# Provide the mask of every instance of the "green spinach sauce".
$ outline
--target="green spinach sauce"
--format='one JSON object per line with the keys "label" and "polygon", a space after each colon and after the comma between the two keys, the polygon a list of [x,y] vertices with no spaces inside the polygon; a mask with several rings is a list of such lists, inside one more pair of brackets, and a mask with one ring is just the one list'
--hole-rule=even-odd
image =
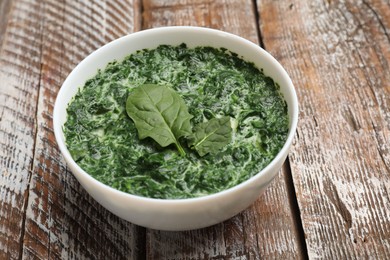
{"label": "green spinach sauce", "polygon": [[[288,125],[287,106],[279,91],[278,85],[252,64],[241,59],[237,55],[226,50],[207,47],[188,48],[183,44],[179,46],[162,45],[155,49],[145,49],[130,55],[122,61],[113,61],[103,70],[99,70],[96,76],[87,81],[69,105],[67,110],[68,116],[64,128],[67,146],[74,160],[87,172],[98,180],[112,187],[131,194],[154,198],[186,198],[197,197],[218,192],[234,186],[253,176],[270,163],[283,146],[288,134]],[[233,130],[231,142],[217,153],[201,157],[196,153],[190,151],[182,157],[173,146],[163,148],[149,138],[139,140],[134,123],[126,113],[125,103],[130,92],[136,87],[146,83],[169,86],[181,95],[189,109],[192,124],[198,124],[216,117],[230,116]]]}

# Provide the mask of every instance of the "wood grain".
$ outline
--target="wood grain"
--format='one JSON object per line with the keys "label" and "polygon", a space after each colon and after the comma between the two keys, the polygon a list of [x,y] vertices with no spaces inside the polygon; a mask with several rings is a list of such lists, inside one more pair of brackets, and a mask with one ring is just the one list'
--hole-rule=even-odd
{"label": "wood grain", "polygon": [[134,11],[139,9],[138,2],[104,1],[93,3],[89,1],[75,1],[63,2],[52,0],[45,1],[14,1],[10,12],[1,50],[0,121],[0,162],[1,166],[0,185],[0,259],[7,259],[61,259],[125,259],[138,257],[137,239],[139,228],[113,215],[103,208],[89,196],[68,171],[56,145],[52,128],[52,115],[54,103],[57,93],[65,77],[78,62],[91,52],[107,42],[133,31],[141,26]]}
{"label": "wood grain", "polygon": [[10,0],[2,0],[4,1],[0,1],[0,47],[3,41],[4,32],[5,32],[10,11],[12,5],[12,1]]}
{"label": "wood grain", "polygon": [[144,10],[143,15],[143,29],[165,26],[185,25],[186,26],[198,26],[214,28],[230,32],[236,34],[254,42],[258,43],[258,34],[256,27],[254,12],[254,7],[251,1],[227,0],[220,0],[216,1],[206,0],[175,0],[171,1],[157,0],[145,0],[143,3]]}
{"label": "wood grain", "polygon": [[[40,34],[31,28],[30,24],[39,24],[37,17],[24,15],[23,20],[16,19],[23,16],[22,6],[14,6],[12,13],[3,21],[7,23],[3,33],[0,55],[0,175],[0,259],[12,259],[19,258],[24,231],[24,220],[30,181],[32,173],[32,167],[34,144],[34,137],[36,133],[36,123],[34,119],[36,114],[38,89],[40,74],[40,63],[34,54],[40,52]],[[25,56],[26,51],[32,55]],[[28,40],[29,44],[23,44]],[[30,6],[36,8],[40,6]]]}
{"label": "wood grain", "polygon": [[[272,258],[303,258],[298,231],[295,225],[295,219],[289,203],[289,196],[284,175],[289,173],[285,170],[275,180],[269,189],[248,209],[229,220],[209,228],[184,232],[164,232],[152,230],[147,230],[147,243],[146,254],[148,259],[249,259]],[[252,1],[165,1],[158,1],[144,1],[143,28],[148,28],[171,25],[189,25],[210,27],[227,31],[242,36],[258,44],[258,32],[256,26],[255,8]]]}
{"label": "wood grain", "polygon": [[295,140],[290,158],[291,166],[304,229],[309,257],[313,259],[390,259],[390,90],[390,76],[389,72],[390,50],[390,7],[387,1],[293,1],[258,0],[260,26],[265,46],[286,67],[297,87],[301,108],[298,136]]}

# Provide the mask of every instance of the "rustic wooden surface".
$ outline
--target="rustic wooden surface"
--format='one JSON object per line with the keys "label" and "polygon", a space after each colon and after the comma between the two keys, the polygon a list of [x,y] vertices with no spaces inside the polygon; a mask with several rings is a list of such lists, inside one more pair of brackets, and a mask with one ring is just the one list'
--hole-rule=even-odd
{"label": "rustic wooden surface", "polygon": [[[145,0],[113,1],[1,0],[0,5],[0,259],[269,259],[390,259],[390,3],[384,0],[346,1],[315,0],[311,1],[235,0]],[[237,34],[261,45],[278,59],[289,73],[296,87],[300,103],[300,122],[290,156],[279,175],[267,190],[251,207],[229,220],[211,227],[187,232],[164,232],[138,227],[111,214],[91,198],[78,183],[67,168],[56,146],[52,129],[52,114],[55,98],[62,83],[74,66],[93,50],[118,37],[139,30],[168,25],[192,25],[216,28]]]}

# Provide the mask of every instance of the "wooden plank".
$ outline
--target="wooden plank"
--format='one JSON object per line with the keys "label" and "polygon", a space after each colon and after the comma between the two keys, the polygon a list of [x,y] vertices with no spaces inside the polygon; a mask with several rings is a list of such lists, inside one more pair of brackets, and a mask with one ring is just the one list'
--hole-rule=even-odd
{"label": "wooden plank", "polygon": [[376,0],[368,1],[284,1],[258,0],[260,26],[265,46],[277,57],[290,73],[297,88],[301,106],[300,123],[290,159],[294,182],[301,213],[309,257],[324,259],[390,259],[390,82],[389,64],[390,58],[390,7],[386,1]]}
{"label": "wooden plank", "polygon": [[[288,172],[284,171],[276,179],[268,190],[248,209],[229,220],[217,225],[208,228],[183,232],[165,232],[153,230],[147,230],[147,242],[146,255],[148,259],[247,259],[270,258],[302,258],[299,236],[289,202],[289,197],[284,176]],[[258,44],[258,35],[256,27],[255,8],[252,1],[171,1],[154,1],[144,1],[143,27],[148,28],[171,25],[190,25],[211,27],[237,34]]]}
{"label": "wooden plank", "polygon": [[53,0],[41,1],[14,1],[5,32],[4,43],[1,48],[0,83],[0,170],[0,259],[28,259],[32,258],[47,259],[55,258],[72,259],[117,259],[138,258],[137,239],[139,228],[115,216],[104,209],[87,194],[67,169],[57,147],[52,129],[52,115],[55,98],[64,79],[74,66],[89,53],[109,41],[133,31],[139,25],[139,14],[134,14],[139,8],[138,2],[106,1],[102,2],[78,1],[62,2]]}
{"label": "wooden plank", "polygon": [[[39,25],[39,17],[27,14],[23,9],[27,6],[23,4],[13,8],[11,14],[7,15],[7,19],[1,18],[5,23],[2,27],[2,43],[0,51],[0,259],[16,259],[21,257],[21,244],[23,239],[25,210],[27,201],[33,156],[34,144],[33,138],[36,133],[36,127],[34,119],[36,114],[36,103],[40,74],[40,65],[34,54],[40,53],[40,34],[29,25]],[[32,4],[27,7],[38,9],[37,5]],[[2,8],[2,12],[8,12],[9,8]]]}
{"label": "wooden plank", "polygon": [[155,27],[180,25],[187,26],[198,26],[214,28],[230,32],[243,37],[254,42],[258,43],[258,37],[256,28],[253,4],[246,0],[245,2],[236,0],[220,0],[216,1],[206,0],[175,0],[171,1],[157,0],[148,0],[143,3],[144,10],[142,27],[145,29]]}
{"label": "wooden plank", "polygon": [[116,259],[137,258],[137,252],[135,248],[138,228],[131,224],[115,216],[103,208],[86,193],[70,173],[66,171],[66,167],[55,144],[54,135],[52,129],[52,114],[55,98],[61,84],[69,72],[81,59],[100,46],[114,39],[133,31],[134,27],[133,14],[135,8],[133,2],[111,1],[93,3],[89,1],[62,3],[54,0],[45,2],[43,13],[45,19],[42,28],[43,37],[42,42],[41,65],[42,63],[37,119],[37,132],[35,153],[29,203],[27,208],[26,227],[23,252],[24,257],[38,256],[39,258],[88,259]]}

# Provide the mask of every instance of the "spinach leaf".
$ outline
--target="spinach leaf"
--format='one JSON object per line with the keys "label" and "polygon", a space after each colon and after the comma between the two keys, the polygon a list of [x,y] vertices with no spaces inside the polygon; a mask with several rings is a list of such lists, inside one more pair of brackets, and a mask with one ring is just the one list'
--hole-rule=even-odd
{"label": "spinach leaf", "polygon": [[212,154],[217,152],[231,141],[232,134],[232,130],[230,122],[230,117],[225,116],[221,118],[214,118],[204,123],[199,124],[194,128],[194,132],[189,138],[189,144],[198,152],[200,156],[205,156],[208,152]]}
{"label": "spinach leaf", "polygon": [[184,156],[185,152],[178,140],[180,137],[192,135],[192,128],[190,122],[192,115],[188,113],[188,109],[182,98],[173,90],[165,86],[153,84],[144,84],[134,89],[130,94],[126,103],[126,112],[134,122],[139,134],[139,138],[142,139],[150,137],[163,147],[165,147],[171,144],[175,144],[181,155]]}

